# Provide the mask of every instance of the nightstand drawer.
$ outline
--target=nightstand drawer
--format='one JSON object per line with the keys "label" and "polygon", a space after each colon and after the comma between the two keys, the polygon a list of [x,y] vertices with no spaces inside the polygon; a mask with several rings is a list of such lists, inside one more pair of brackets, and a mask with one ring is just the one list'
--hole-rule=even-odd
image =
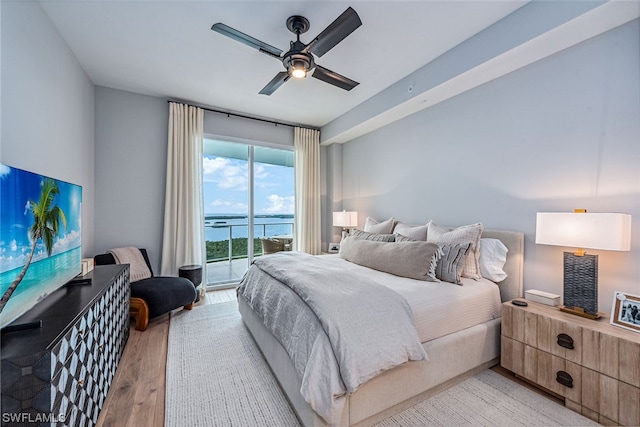
{"label": "nightstand drawer", "polygon": [[582,359],[582,328],[575,324],[555,319],[551,319],[551,335],[550,339],[551,347],[551,353],[567,360],[577,363],[581,363]]}
{"label": "nightstand drawer", "polygon": [[581,366],[572,362],[546,352],[525,345],[524,352],[524,373],[523,377],[563,397],[568,398],[574,402],[580,403],[582,399],[582,377]]}
{"label": "nightstand drawer", "polygon": [[501,343],[501,365],[505,368],[518,375],[524,376],[524,351],[525,345],[518,341],[502,336]]}

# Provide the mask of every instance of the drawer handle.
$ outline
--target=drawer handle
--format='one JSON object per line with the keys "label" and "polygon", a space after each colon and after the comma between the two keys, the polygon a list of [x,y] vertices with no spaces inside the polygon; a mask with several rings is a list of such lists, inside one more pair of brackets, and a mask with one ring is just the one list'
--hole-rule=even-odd
{"label": "drawer handle", "polygon": [[557,336],[557,344],[562,347],[569,349],[574,349],[574,342],[572,337],[566,334],[562,333]]}
{"label": "drawer handle", "polygon": [[573,388],[573,379],[570,374],[564,371],[558,371],[556,375],[556,381],[561,384],[569,388]]}

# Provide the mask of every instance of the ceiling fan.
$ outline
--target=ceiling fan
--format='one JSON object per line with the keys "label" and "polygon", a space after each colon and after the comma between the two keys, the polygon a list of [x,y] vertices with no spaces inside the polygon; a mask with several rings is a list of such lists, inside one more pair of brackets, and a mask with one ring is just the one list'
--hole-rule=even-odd
{"label": "ceiling fan", "polygon": [[349,7],[314,39],[306,45],[300,41],[300,35],[308,31],[310,25],[309,20],[302,16],[296,15],[289,17],[286,22],[287,28],[296,35],[296,41],[290,41],[290,49],[286,52],[254,38],[222,23],[217,23],[212,26],[212,30],[258,50],[266,55],[276,58],[282,62],[286,70],[277,74],[259,93],[266,95],[270,95],[292,77],[297,78],[305,78],[307,74],[313,71],[312,77],[333,85],[348,91],[354,88],[359,83],[319,65],[315,62],[314,56],[321,57],[359,27],[363,24],[355,10]]}

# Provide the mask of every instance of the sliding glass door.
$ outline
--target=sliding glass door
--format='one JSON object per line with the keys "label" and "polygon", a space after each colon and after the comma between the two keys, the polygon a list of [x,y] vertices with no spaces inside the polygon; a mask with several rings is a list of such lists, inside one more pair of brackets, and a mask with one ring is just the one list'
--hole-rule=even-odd
{"label": "sliding glass door", "polygon": [[205,221],[205,231],[207,250],[207,285],[211,287],[222,286],[238,282],[243,276],[254,257],[262,255],[262,237],[275,237],[285,242],[292,242],[293,234],[294,191],[293,157],[292,151],[210,139],[205,139],[203,165]]}

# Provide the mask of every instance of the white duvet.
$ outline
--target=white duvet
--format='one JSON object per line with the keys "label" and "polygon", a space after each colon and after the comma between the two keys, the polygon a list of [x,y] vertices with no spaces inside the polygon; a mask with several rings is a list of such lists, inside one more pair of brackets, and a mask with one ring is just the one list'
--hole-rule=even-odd
{"label": "white duvet", "polygon": [[405,278],[382,272],[358,265],[345,260],[336,255],[323,255],[333,264],[345,270],[353,270],[375,281],[392,289],[405,297],[413,311],[415,325],[422,343],[501,317],[501,303],[499,289],[497,284],[486,279],[477,280],[462,278],[462,286],[444,282],[429,282]]}
{"label": "white duvet", "polygon": [[[243,279],[238,291],[288,352],[301,379],[301,394],[314,410],[331,425],[338,423],[346,395],[374,376],[409,360],[420,360],[424,358],[424,350],[420,344],[500,317],[501,306],[498,285],[487,280],[463,279],[463,286],[442,282],[430,282],[399,277],[357,265],[336,256],[314,257],[299,253],[282,253],[256,260]],[[320,317],[311,316],[311,307]]]}

